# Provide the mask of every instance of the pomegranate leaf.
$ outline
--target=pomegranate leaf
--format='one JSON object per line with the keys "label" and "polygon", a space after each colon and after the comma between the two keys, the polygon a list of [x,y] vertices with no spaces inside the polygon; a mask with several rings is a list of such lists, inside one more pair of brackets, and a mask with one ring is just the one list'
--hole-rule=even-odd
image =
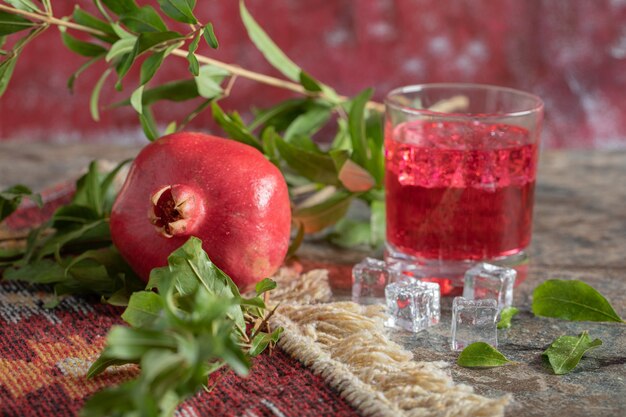
{"label": "pomegranate leaf", "polygon": [[257,48],[263,55],[270,64],[288,78],[294,81],[299,81],[301,70],[272,40],[254,19],[247,9],[243,0],[240,0],[240,15],[248,34],[250,38]]}
{"label": "pomegranate leaf", "polygon": [[23,185],[15,185],[0,192],[0,222],[6,218],[18,208],[24,198],[29,198],[38,205],[36,206],[42,207],[43,203],[40,195],[34,193],[27,187]]}
{"label": "pomegranate leaf", "polygon": [[315,182],[330,185],[339,185],[337,174],[333,160],[329,155],[327,155],[301,148],[276,136],[275,141],[276,147],[282,157],[289,166],[299,174]]}
{"label": "pomegranate leaf", "polygon": [[206,42],[211,48],[216,49],[219,47],[219,43],[216,36],[214,32],[214,29],[212,23],[208,23],[203,30],[203,35]]}
{"label": "pomegranate leaf", "polygon": [[0,11],[0,36],[2,36],[28,29],[33,27],[35,23],[15,14],[8,13]]}
{"label": "pomegranate leaf", "polygon": [[119,38],[116,34],[112,28],[110,23],[104,21],[82,9],[77,5],[76,5],[72,16],[74,21],[78,24],[94,29],[107,35],[105,36],[97,36],[98,38],[107,42],[112,43]]}
{"label": "pomegranate leaf", "polygon": [[334,225],[338,221],[345,216],[355,195],[345,192],[335,192],[332,196],[321,202],[312,206],[296,208],[293,214],[294,221],[304,224],[305,232],[310,233],[319,231],[329,226]]}
{"label": "pomegranate leaf", "polygon": [[303,113],[294,118],[284,133],[284,138],[288,143],[295,136],[302,135],[309,136],[313,135],[324,126],[331,116],[331,108],[327,105],[316,104]]}
{"label": "pomegranate leaf", "polygon": [[193,14],[193,10],[195,6],[195,0],[158,0],[161,10],[168,16],[177,21],[184,23],[192,24],[196,24],[197,20]]}
{"label": "pomegranate leaf", "polygon": [[211,106],[214,119],[231,138],[254,147],[262,151],[262,146],[260,142],[246,127],[240,119],[233,114],[230,115],[226,114],[216,102],[212,102]]}
{"label": "pomegranate leaf", "polygon": [[586,330],[577,337],[571,336],[562,336],[556,339],[543,354],[548,360],[555,374],[560,375],[568,373],[575,368],[584,354],[592,349],[602,345],[602,341],[599,339],[591,340]]}
{"label": "pomegranate leaf", "polygon": [[368,145],[365,126],[365,107],[373,92],[371,89],[365,89],[350,102],[350,107],[348,123],[349,131],[350,135],[354,161],[359,165],[367,168],[369,166]]}
{"label": "pomegranate leaf", "polygon": [[134,32],[141,33],[153,33],[165,32],[168,30],[166,25],[155,9],[151,6],[144,6],[128,10],[120,15],[120,21],[129,29]]}

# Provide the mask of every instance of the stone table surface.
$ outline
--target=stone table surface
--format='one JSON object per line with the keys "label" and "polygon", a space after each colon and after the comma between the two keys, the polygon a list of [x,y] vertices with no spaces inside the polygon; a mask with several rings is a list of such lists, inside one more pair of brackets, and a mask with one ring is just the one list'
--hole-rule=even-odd
{"label": "stone table surface", "polygon": [[[552,278],[579,279],[589,283],[607,297],[621,316],[626,316],[626,151],[546,151],[541,157],[537,183],[533,241],[529,250],[531,260],[528,277],[515,291],[514,305],[521,309],[511,329],[500,333],[499,349],[519,365],[477,370],[450,365],[450,369],[455,381],[472,385],[477,392],[490,397],[512,393],[513,399],[506,415],[523,417],[540,416],[626,416],[626,325],[611,323],[572,322],[534,317],[530,310],[532,290],[544,280]],[[138,148],[103,144],[81,144],[61,145],[33,143],[0,142],[0,189],[15,183],[21,183],[38,190],[77,176],[93,158],[120,160],[134,155]],[[416,360],[440,360],[454,364],[457,354],[449,351],[450,298],[444,298],[441,325],[417,334],[390,331],[390,336],[413,352]],[[603,345],[587,354],[576,369],[567,375],[555,376],[542,362],[541,353],[560,335],[576,335],[586,329],[592,338],[601,338]],[[344,272],[369,253],[354,251],[343,251],[316,243],[308,243],[303,249],[303,257],[316,258]],[[336,298],[346,297],[346,285],[336,285]]]}

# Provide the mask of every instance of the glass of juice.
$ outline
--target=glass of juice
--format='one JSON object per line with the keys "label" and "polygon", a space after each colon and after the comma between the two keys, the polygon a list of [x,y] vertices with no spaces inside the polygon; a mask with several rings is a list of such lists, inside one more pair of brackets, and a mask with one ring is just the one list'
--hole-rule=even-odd
{"label": "glass of juice", "polygon": [[391,91],[386,98],[385,142],[386,222],[386,257],[388,261],[401,260],[422,266],[423,278],[439,281],[443,292],[449,294],[462,286],[464,272],[476,262],[482,261],[518,268],[518,282],[525,277],[527,257],[524,252],[531,240],[534,193],[540,131],[543,117],[543,103],[537,96],[513,89],[487,85],[446,83],[407,86]]}

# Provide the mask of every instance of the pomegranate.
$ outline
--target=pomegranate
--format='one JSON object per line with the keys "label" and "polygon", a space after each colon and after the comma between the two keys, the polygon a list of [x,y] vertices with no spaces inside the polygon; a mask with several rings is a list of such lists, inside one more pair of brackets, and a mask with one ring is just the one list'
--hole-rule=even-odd
{"label": "pomegranate", "polygon": [[112,240],[122,255],[141,278],[147,281],[151,269],[167,265],[167,256],[187,241],[191,235],[202,239],[204,249],[215,264],[231,277],[241,289],[247,289],[265,277],[271,276],[283,262],[289,243],[291,219],[290,203],[287,187],[281,172],[258,151],[252,147],[235,141],[198,133],[176,133],[161,138],[143,148],[133,163],[128,176],[113,206],[110,221]]}

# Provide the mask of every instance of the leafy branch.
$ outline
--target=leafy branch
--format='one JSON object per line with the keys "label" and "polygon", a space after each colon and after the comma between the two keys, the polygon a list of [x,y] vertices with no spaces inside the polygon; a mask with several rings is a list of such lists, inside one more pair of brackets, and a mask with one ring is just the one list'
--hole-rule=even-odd
{"label": "leafy branch", "polygon": [[[285,79],[273,77],[220,61],[198,53],[202,42],[212,50],[219,46],[212,22],[202,23],[194,14],[195,0],[159,0],[160,12],[150,5],[140,6],[133,0],[94,0],[99,17],[77,6],[71,16],[60,18],[54,15],[51,1],[41,1],[41,8],[31,0],[5,0],[9,5],[0,4],[0,37],[26,30],[30,33],[16,42],[11,50],[1,52],[6,56],[0,64],[0,95],[6,89],[21,50],[40,33],[51,26],[57,26],[66,48],[88,59],[69,79],[67,87],[72,88],[78,76],[97,62],[105,62],[107,66],[93,88],[89,108],[95,121],[100,117],[100,93],[113,73],[117,74],[116,89],[122,91],[128,71],[141,60],[139,81],[128,98],[112,105],[133,107],[147,137],[152,141],[163,134],[182,130],[199,114],[207,109],[230,138],[257,148],[282,170],[290,188],[294,221],[305,233],[314,233],[335,225],[330,237],[336,243],[349,246],[363,244],[380,245],[384,234],[382,105],[371,101],[372,90],[366,90],[352,99],[341,95],[333,89],[313,78],[285,55],[255,20],[241,1],[240,14],[251,40],[269,62],[282,73]],[[237,112],[225,112],[218,101],[229,94],[238,77],[298,93],[301,97],[288,100],[268,109],[255,111],[253,120],[246,123]],[[163,132],[153,115],[152,106],[162,101],[180,102],[199,99],[194,109],[181,121],[168,121]],[[155,86],[154,77],[165,60],[171,56],[187,59],[190,77]],[[371,210],[369,219],[346,219],[349,209],[355,200],[362,200]],[[321,146],[315,135],[324,128],[325,135],[334,130],[334,139],[329,145]],[[172,30],[168,25],[189,28],[187,32]],[[82,39],[76,37],[69,32],[82,32]]]}
{"label": "leafy branch", "polygon": [[109,332],[105,348],[100,356],[91,366],[87,376],[94,377],[110,366],[134,363],[141,364],[141,372],[136,379],[98,392],[88,400],[82,412],[83,416],[123,415],[166,416],[173,415],[177,406],[187,398],[208,385],[210,376],[227,365],[239,375],[247,375],[251,365],[251,358],[258,355],[277,341],[282,332],[282,328],[266,331],[259,328],[267,321],[266,306],[261,296],[277,286],[269,278],[257,284],[255,297],[243,298],[232,280],[214,265],[203,250],[201,240],[192,237],[183,246],[172,253],[168,259],[169,266],[153,270],[146,290],[133,293],[122,317],[130,326],[114,326]]}

